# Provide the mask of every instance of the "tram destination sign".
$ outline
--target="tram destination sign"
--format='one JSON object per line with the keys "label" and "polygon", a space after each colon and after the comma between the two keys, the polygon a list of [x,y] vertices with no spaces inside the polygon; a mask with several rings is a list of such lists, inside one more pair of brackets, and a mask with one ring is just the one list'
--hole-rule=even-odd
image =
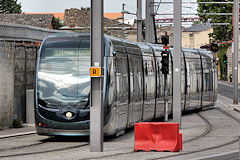
{"label": "tram destination sign", "polygon": [[90,57],[91,53],[90,54],[90,49],[80,48],[82,49],[76,48],[47,48],[46,50],[48,54],[47,55],[47,56],[54,57],[86,57],[84,56]]}

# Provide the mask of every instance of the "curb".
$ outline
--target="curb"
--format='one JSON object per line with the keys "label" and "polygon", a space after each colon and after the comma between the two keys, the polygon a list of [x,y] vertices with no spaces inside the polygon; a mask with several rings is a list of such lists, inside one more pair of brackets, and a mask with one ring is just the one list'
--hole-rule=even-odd
{"label": "curb", "polygon": [[191,160],[212,160],[227,159],[233,159],[239,156],[239,150],[235,150],[235,151],[228,152],[219,154],[217,154],[209,156],[202,157],[198,158],[190,159]]}
{"label": "curb", "polygon": [[28,132],[25,132],[13,134],[4,135],[0,136],[0,139],[11,138],[12,137],[16,137],[28,135],[36,134],[36,131],[32,131]]}
{"label": "curb", "polygon": [[235,111],[240,112],[240,107],[234,107],[234,109]]}

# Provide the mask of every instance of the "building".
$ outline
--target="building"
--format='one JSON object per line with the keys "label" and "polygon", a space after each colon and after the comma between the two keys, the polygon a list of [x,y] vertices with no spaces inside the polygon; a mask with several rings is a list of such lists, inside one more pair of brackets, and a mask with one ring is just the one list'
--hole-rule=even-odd
{"label": "building", "polygon": [[64,13],[23,13],[26,15],[27,14],[31,14],[29,15],[34,14],[39,14],[37,15],[42,14],[40,15],[45,14],[53,14],[55,18],[57,18],[63,22],[64,20]]}
{"label": "building", "polygon": [[4,23],[21,24],[27,25],[40,27],[44,28],[53,29],[55,21],[54,16],[53,14],[0,14],[0,22]]}
{"label": "building", "polygon": [[182,45],[183,47],[192,48],[199,48],[204,45],[209,44],[209,34],[213,32],[213,30],[210,23],[203,24],[199,23],[201,24],[195,24],[192,26],[183,30],[182,35]]}

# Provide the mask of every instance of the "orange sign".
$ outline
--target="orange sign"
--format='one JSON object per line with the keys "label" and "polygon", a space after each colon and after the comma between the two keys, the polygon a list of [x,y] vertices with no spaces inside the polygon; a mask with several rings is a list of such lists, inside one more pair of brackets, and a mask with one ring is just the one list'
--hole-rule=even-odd
{"label": "orange sign", "polygon": [[99,67],[90,67],[89,72],[90,77],[100,77],[101,75],[101,68]]}
{"label": "orange sign", "polygon": [[169,46],[163,46],[163,49],[169,49]]}

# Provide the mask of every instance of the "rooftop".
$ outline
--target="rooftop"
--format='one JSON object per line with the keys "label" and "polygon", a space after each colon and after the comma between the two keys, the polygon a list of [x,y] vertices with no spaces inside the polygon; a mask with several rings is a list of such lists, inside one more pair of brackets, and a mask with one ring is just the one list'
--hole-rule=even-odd
{"label": "rooftop", "polygon": [[190,27],[185,29],[185,32],[199,32],[210,29],[211,28],[211,24],[209,23],[204,24],[200,23],[198,24],[194,24],[194,25]]}
{"label": "rooftop", "polygon": [[46,28],[52,28],[52,24],[54,15],[52,14],[0,14],[0,22],[4,23],[19,24],[29,25],[34,26]]}

